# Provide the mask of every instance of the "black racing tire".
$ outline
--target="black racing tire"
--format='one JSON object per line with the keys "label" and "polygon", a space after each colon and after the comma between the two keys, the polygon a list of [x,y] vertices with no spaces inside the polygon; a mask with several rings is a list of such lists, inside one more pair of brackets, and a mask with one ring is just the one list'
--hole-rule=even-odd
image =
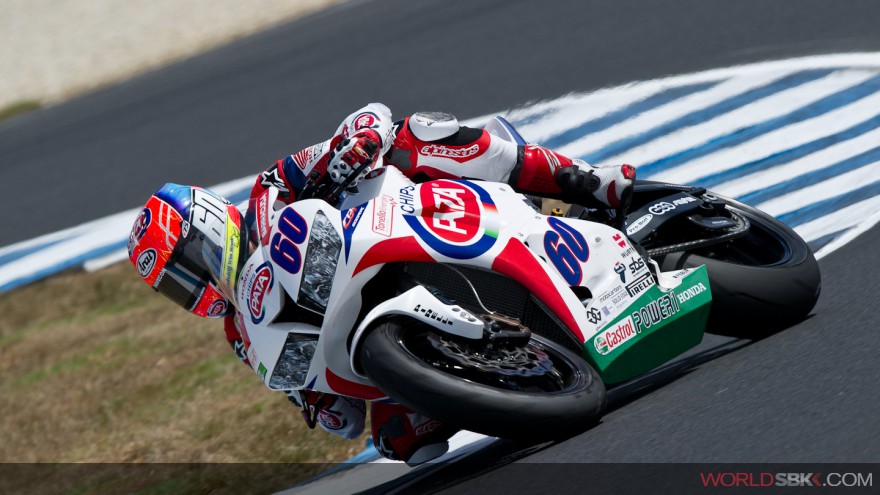
{"label": "black racing tire", "polygon": [[817,302],[821,287],[821,279],[818,264],[810,248],[800,236],[779,220],[755,208],[717,194],[711,193],[727,203],[728,208],[746,217],[751,224],[748,234],[727,244],[690,252],[671,253],[659,261],[663,271],[706,265],[710,282],[713,300],[707,331],[715,334],[752,339],[760,339],[796,324],[806,318]]}
{"label": "black racing tire", "polygon": [[606,400],[605,386],[595,371],[579,356],[546,339],[533,335],[528,345],[532,349],[540,349],[551,357],[555,369],[565,376],[565,383],[561,390],[553,392],[540,392],[504,389],[456,376],[429,363],[430,359],[417,355],[429,338],[429,334],[438,335],[431,327],[410,318],[401,317],[383,321],[367,334],[359,351],[359,362],[364,372],[384,393],[409,408],[449,425],[495,437],[537,441],[564,438],[585,430],[597,423],[605,408]]}

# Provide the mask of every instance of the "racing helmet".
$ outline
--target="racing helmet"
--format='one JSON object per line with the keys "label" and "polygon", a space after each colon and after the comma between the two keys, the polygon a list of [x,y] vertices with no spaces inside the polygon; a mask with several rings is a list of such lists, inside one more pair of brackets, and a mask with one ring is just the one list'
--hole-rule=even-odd
{"label": "racing helmet", "polygon": [[155,290],[186,310],[199,316],[213,318],[225,316],[231,312],[235,283],[247,249],[242,249],[242,240],[246,238],[246,229],[240,211],[227,200],[209,190],[197,187],[167,183],[151,196],[135,221],[131,231],[128,246],[129,259],[142,279]]}

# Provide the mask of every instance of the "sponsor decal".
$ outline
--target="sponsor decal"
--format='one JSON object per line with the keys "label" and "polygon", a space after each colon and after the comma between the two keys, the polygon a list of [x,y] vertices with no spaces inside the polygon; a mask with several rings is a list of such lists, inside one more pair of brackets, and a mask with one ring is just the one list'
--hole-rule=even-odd
{"label": "sponsor decal", "polygon": [[597,324],[602,321],[603,316],[601,312],[595,308],[590,308],[587,312],[587,317],[588,321],[592,324]]}
{"label": "sponsor decal", "polygon": [[246,352],[246,348],[245,345],[241,339],[235,339],[232,344],[234,352],[239,359],[244,363],[249,363]]}
{"label": "sponsor decal", "polygon": [[628,300],[629,296],[627,292],[625,291],[623,286],[618,285],[599,296],[599,304],[610,304],[613,308],[618,308],[622,302]]}
{"label": "sponsor decal", "polygon": [[415,428],[415,436],[421,436],[431,432],[435,430],[443,424],[439,421],[433,419],[421,425],[420,425]]}
{"label": "sponsor decal", "polygon": [[697,201],[697,199],[691,196],[683,196],[683,197],[673,200],[673,204],[677,206],[679,206],[691,203]]}
{"label": "sponsor decal", "polygon": [[319,412],[317,418],[324,427],[331,430],[338,430],[344,428],[346,424],[345,420],[337,411],[332,411],[326,408],[322,408]]}
{"label": "sponsor decal", "polygon": [[272,266],[267,262],[259,266],[254,273],[252,281],[249,283],[247,295],[248,308],[253,324],[259,324],[265,316],[265,312],[263,304],[266,295],[271,291],[274,282]]}
{"label": "sponsor decal", "polygon": [[354,130],[357,131],[364,129],[378,127],[377,123],[377,119],[375,115],[371,113],[365,113],[356,117],[354,121]]}
{"label": "sponsor decal", "polygon": [[342,213],[342,218],[343,236],[345,247],[345,253],[346,263],[348,260],[351,244],[350,242],[354,231],[359,223],[363,213],[367,205],[367,202],[356,207],[350,208]]}
{"label": "sponsor decal", "polygon": [[677,295],[678,300],[682,305],[693,297],[699,294],[708,290],[702,283],[697,283],[697,284],[689,288],[679,292]]}
{"label": "sponsor decal", "polygon": [[634,247],[630,246],[625,249],[619,253],[621,258],[626,259],[635,254],[636,251]]}
{"label": "sponsor decal", "polygon": [[458,159],[468,158],[479,153],[480,149],[479,144],[474,144],[468,147],[453,148],[440,145],[429,144],[422,147],[420,151],[421,155],[444,157]]}
{"label": "sponsor decal", "polygon": [[373,200],[373,215],[372,228],[373,232],[386,237],[390,237],[392,232],[393,218],[393,211],[395,203],[394,199],[390,195],[383,194],[382,196]]}
{"label": "sponsor decal", "polygon": [[223,265],[223,283],[226,288],[232,288],[237,277],[240,242],[241,238],[239,228],[235,224],[232,218],[227,216],[226,225],[225,248],[223,252],[222,267]]}
{"label": "sponsor decal", "polygon": [[649,213],[642,216],[635,220],[627,226],[626,231],[627,235],[631,236],[640,231],[650,223],[653,218],[653,215]]}
{"label": "sponsor decal", "polygon": [[158,257],[155,249],[150,248],[142,252],[137,259],[137,268],[139,275],[143,278],[147,278],[152,272],[155,266]]}
{"label": "sponsor decal", "polygon": [[267,369],[265,365],[261,362],[260,362],[257,369],[257,372],[261,380],[265,381],[267,372]]}
{"label": "sponsor decal", "polygon": [[[289,193],[289,191],[280,175],[277,163],[261,173],[260,183],[264,188],[275,187],[282,193]],[[304,165],[297,161],[294,155],[294,160],[301,169],[304,169]]]}
{"label": "sponsor decal", "polygon": [[636,327],[631,317],[627,317],[619,322],[613,327],[599,333],[594,339],[594,348],[602,355],[606,355],[617,349],[623,344],[633,338],[637,335]]}
{"label": "sponsor decal", "polygon": [[415,190],[415,186],[407,186],[400,189],[399,192],[399,201],[401,210],[406,213],[411,214],[415,214],[415,199],[413,195]]}
{"label": "sponsor decal", "polygon": [[625,276],[626,272],[626,268],[622,263],[618,262],[616,262],[614,266],[614,271],[619,275],[621,282],[622,283],[626,283],[626,279]]}
{"label": "sponsor decal", "polygon": [[218,317],[222,315],[226,312],[227,306],[226,301],[222,300],[217,300],[212,303],[209,307],[206,313],[208,317]]}
{"label": "sponsor decal", "polygon": [[642,329],[648,329],[653,325],[657,324],[677,313],[680,308],[674,290],[669,292],[650,302],[641,308],[633,312],[631,316],[636,325],[636,331],[641,332]]}
{"label": "sponsor decal", "polygon": [[638,277],[632,282],[626,286],[626,290],[629,295],[634,297],[653,285],[654,283],[650,273],[645,273]]}
{"label": "sponsor decal", "polygon": [[435,310],[427,308],[421,305],[422,304],[417,304],[413,310],[416,313],[420,313],[427,318],[434,319],[442,324],[453,325],[452,320],[442,315]]}
{"label": "sponsor decal", "polygon": [[629,269],[634,275],[643,270],[646,269],[646,264],[644,260],[640,257],[633,257],[630,262],[628,266]]}
{"label": "sponsor decal", "polygon": [[260,195],[257,201],[256,219],[258,234],[262,246],[268,245],[271,228],[269,224],[269,210],[268,199],[269,193],[266,191]]}
{"label": "sponsor decal", "polygon": [[617,234],[613,235],[612,238],[618,245],[618,246],[622,248],[626,248],[627,247],[626,242],[621,234]]}
{"label": "sponsor decal", "polygon": [[649,213],[656,215],[662,215],[666,213],[675,209],[674,205],[668,202],[659,202],[649,207]]}
{"label": "sponsor decal", "polygon": [[[491,248],[498,236],[498,216],[496,207],[489,194],[475,183],[461,180],[436,180],[421,184],[418,188],[419,215],[405,215],[404,219],[417,235],[432,249],[445,256],[458,259],[470,259],[480,256]],[[401,210],[405,212],[411,204],[405,204],[406,195],[401,194]],[[400,192],[409,192],[407,187]]]}
{"label": "sponsor decal", "polygon": [[181,236],[185,239],[188,235],[191,224],[186,220],[182,220],[181,223]]}
{"label": "sponsor decal", "polygon": [[255,366],[255,363],[259,363],[258,355],[257,354],[253,346],[252,346],[248,348],[247,355],[248,362],[252,367]]}
{"label": "sponsor decal", "polygon": [[464,187],[447,187],[443,184],[431,183],[429,188],[422,188],[423,217],[429,220],[427,224],[428,229],[437,236],[449,242],[459,243],[469,241],[475,236],[479,226],[480,211],[476,201],[476,194]]}
{"label": "sponsor decal", "polygon": [[135,221],[130,234],[129,251],[131,251],[134,245],[138,243],[146,232],[151,222],[152,216],[151,210],[145,207],[139,214]]}
{"label": "sponsor decal", "polygon": [[541,146],[530,145],[526,147],[532,150],[536,150],[540,152],[544,157],[548,165],[551,176],[554,176],[556,172],[560,167],[561,165],[556,155],[552,152]]}

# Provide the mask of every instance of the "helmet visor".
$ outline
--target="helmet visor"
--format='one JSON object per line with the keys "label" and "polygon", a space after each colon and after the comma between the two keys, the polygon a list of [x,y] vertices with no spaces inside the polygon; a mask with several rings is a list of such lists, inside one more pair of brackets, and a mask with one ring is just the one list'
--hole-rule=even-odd
{"label": "helmet visor", "polygon": [[177,304],[191,311],[197,306],[207,286],[211,280],[211,276],[201,257],[202,247],[204,239],[195,232],[190,232],[188,238],[179,243],[162,272],[155,283],[154,288]]}

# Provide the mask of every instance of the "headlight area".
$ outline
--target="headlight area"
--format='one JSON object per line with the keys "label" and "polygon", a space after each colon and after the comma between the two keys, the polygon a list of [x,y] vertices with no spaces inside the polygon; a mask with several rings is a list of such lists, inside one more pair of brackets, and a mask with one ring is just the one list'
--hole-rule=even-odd
{"label": "headlight area", "polygon": [[318,335],[312,335],[289,333],[282,352],[272,374],[268,386],[273,389],[295,389],[303,386],[307,377],[310,365],[315,353],[318,341]]}
{"label": "headlight area", "polygon": [[319,211],[316,215],[312,224],[312,229],[307,248],[303,272],[303,276],[300,286],[297,302],[302,307],[321,314],[325,312],[329,298],[342,246],[342,242],[338,233],[324,213]]}

